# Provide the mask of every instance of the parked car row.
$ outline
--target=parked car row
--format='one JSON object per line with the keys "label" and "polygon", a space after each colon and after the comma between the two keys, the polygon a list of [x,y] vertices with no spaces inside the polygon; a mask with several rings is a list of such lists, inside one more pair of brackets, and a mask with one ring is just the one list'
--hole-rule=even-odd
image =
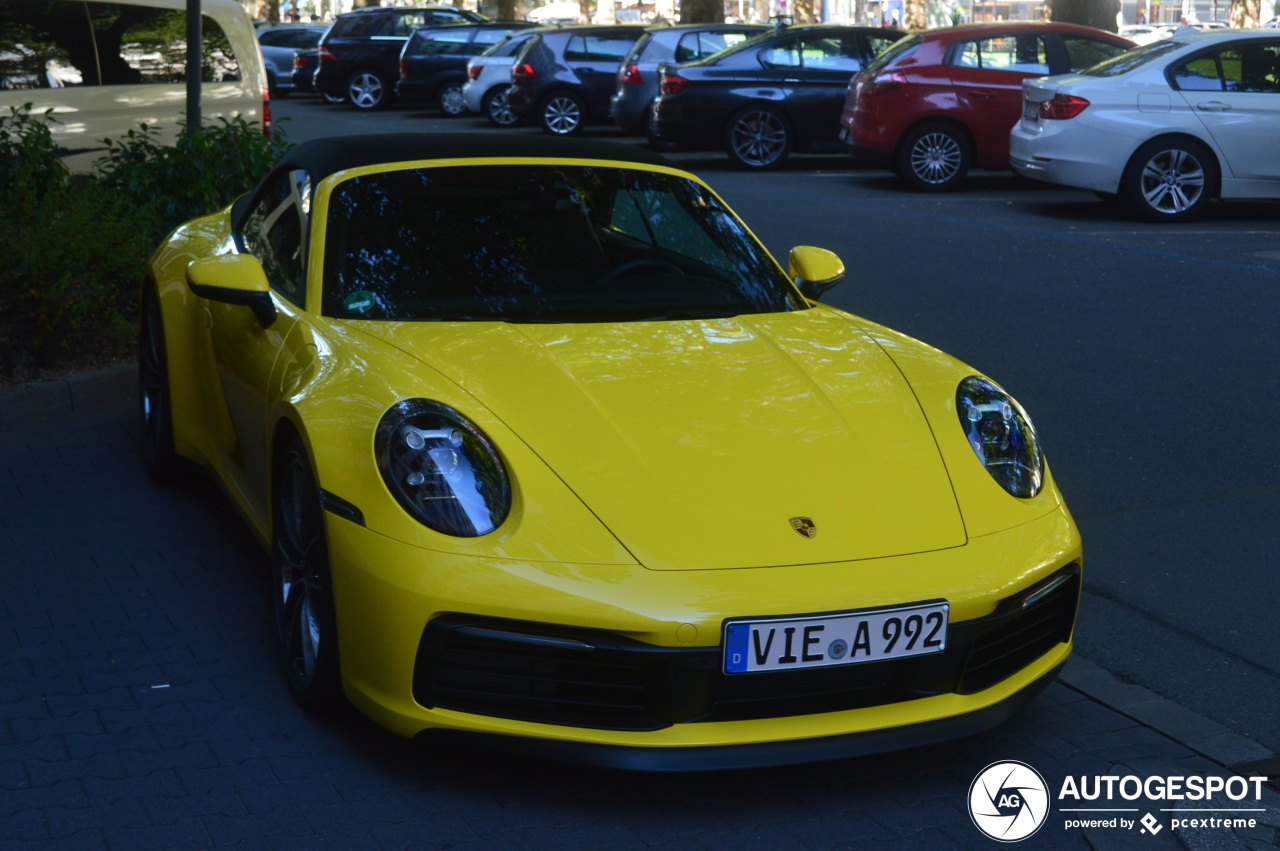
{"label": "parked car row", "polygon": [[[776,169],[795,151],[846,151],[865,162],[890,168],[912,189],[941,192],[959,186],[971,168],[1008,169],[1044,181],[1091,189],[1154,221],[1180,221],[1198,216],[1213,197],[1280,197],[1280,172],[1266,152],[1280,121],[1280,35],[1271,30],[1184,30],[1142,48],[1115,34],[1070,24],[1027,22],[964,25],[911,34],[892,28],[707,24],[658,28],[626,25],[544,27],[522,22],[457,21],[455,16],[479,17],[448,7],[417,9],[381,7],[344,15],[319,45],[316,90],[364,109],[382,108],[395,98],[438,106],[444,115],[481,114],[497,127],[531,122],[550,135],[574,136],[590,123],[608,121],[661,147],[725,151],[732,163],[746,169]],[[372,57],[391,57],[398,45],[398,83]],[[304,89],[307,53],[295,59],[294,86]]]}

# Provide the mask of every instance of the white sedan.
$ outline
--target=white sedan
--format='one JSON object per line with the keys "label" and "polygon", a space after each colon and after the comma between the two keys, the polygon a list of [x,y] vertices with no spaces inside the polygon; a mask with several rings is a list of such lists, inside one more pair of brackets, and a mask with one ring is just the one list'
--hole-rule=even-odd
{"label": "white sedan", "polygon": [[1280,32],[1262,29],[1186,33],[1129,51],[1079,73],[1024,81],[1023,116],[1010,132],[1011,163],[1018,173],[1044,181],[1092,190],[1104,196],[1119,196],[1138,216],[1155,221],[1183,221],[1200,215],[1211,198],[1280,198],[1280,157],[1276,153],[1276,140],[1280,138]]}

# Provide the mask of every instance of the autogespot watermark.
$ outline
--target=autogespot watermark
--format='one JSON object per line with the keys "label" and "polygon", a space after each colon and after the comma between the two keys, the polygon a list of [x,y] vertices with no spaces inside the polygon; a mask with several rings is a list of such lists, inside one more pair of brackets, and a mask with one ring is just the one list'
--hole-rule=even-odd
{"label": "autogespot watermark", "polygon": [[1049,820],[1053,809],[1060,815],[1063,830],[1084,829],[1134,831],[1141,835],[1156,836],[1167,824],[1177,830],[1229,830],[1255,828],[1266,809],[1261,803],[1266,777],[1170,776],[1066,776],[1053,799],[1043,776],[1031,766],[1017,761],[1000,761],[985,767],[975,778],[969,789],[968,810],[975,825],[984,835],[1001,842],[1017,842],[1032,836]]}

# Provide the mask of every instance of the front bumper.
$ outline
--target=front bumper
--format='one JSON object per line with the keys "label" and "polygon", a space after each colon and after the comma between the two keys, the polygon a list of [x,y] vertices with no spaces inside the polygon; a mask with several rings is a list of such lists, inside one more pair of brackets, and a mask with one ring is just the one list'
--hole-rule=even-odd
{"label": "front bumper", "polygon": [[1054,681],[1063,664],[1058,664],[996,703],[969,712],[906,726],[792,740],[706,747],[652,748],[526,738],[456,730],[436,729],[423,731],[416,737],[435,747],[460,747],[497,753],[506,757],[523,756],[598,767],[649,772],[678,772],[732,770],[828,761],[915,748],[975,735],[1005,723]]}
{"label": "front bumper", "polygon": [[[570,743],[592,759],[662,763],[662,757],[638,759],[634,749],[666,750],[673,765],[749,764],[732,760],[803,761],[807,746],[826,758],[965,735],[1003,720],[1018,705],[1017,695],[1041,682],[1068,657],[1076,596],[1064,604],[1053,633],[992,676],[975,676],[971,662],[979,635],[1008,616],[1008,606],[1061,570],[1080,563],[1080,540],[1067,513],[1060,509],[1020,527],[971,540],[961,548],[861,563],[739,570],[650,571],[635,565],[574,565],[465,557],[420,550],[331,515],[328,524],[344,686],[350,701],[380,724],[409,738],[433,729]],[[872,663],[784,675],[738,675],[735,685],[750,684],[745,692],[725,696],[719,666],[722,625],[725,617],[770,616],[892,605],[940,597],[951,603],[951,649],[920,664]],[[621,653],[648,654],[638,676],[644,690],[639,705],[604,718],[570,711],[572,693],[552,668],[572,674],[561,659],[515,653],[515,667],[552,673],[537,678],[490,667],[493,647],[469,646],[437,651],[441,634],[460,625],[505,626],[515,623],[516,632],[555,637],[603,636]],[[675,757],[674,751],[746,746],[750,756]],[[874,733],[860,742],[828,742],[829,752],[813,742]],[[453,669],[443,678],[435,659],[445,659]],[[784,692],[780,701],[769,696],[774,684]],[[492,684],[515,683],[515,694]]]}

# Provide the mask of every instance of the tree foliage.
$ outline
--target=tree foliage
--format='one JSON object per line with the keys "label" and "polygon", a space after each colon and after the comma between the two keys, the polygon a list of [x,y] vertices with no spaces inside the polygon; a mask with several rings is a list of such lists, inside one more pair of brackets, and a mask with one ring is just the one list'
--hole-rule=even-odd
{"label": "tree foliage", "polygon": [[682,23],[722,23],[724,19],[723,5],[721,0],[681,0],[680,7],[680,18]]}
{"label": "tree foliage", "polygon": [[1230,26],[1234,28],[1252,28],[1262,26],[1261,13],[1261,0],[1232,0],[1230,11]]}

